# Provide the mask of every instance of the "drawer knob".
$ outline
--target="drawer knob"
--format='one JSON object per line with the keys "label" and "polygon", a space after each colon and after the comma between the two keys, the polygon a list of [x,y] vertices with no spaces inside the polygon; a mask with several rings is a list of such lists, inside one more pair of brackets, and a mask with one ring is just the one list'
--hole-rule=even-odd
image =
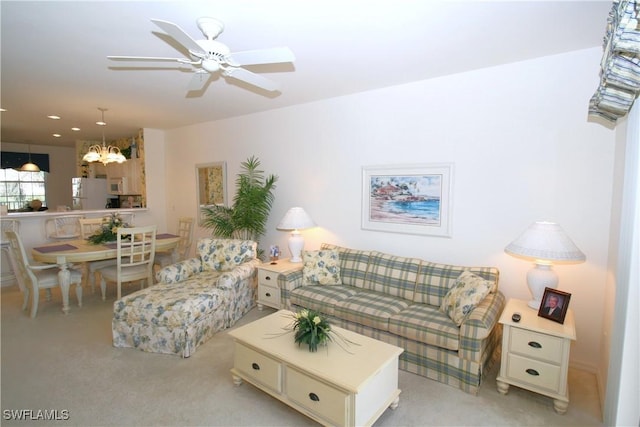
{"label": "drawer knob", "polygon": [[259,364],[255,363],[252,363],[252,368],[255,370],[260,370],[260,368]]}
{"label": "drawer knob", "polygon": [[271,280],[271,277],[269,276],[265,276],[265,280]]}
{"label": "drawer knob", "polygon": [[542,345],[539,343],[534,341],[530,341],[529,343],[528,341],[528,345],[534,348],[538,349],[542,348]]}
{"label": "drawer knob", "polygon": [[271,295],[268,291],[265,295],[268,297],[271,297]]}
{"label": "drawer knob", "polygon": [[530,368],[525,371],[530,375],[534,376],[538,376],[540,375],[539,372],[534,369]]}
{"label": "drawer knob", "polygon": [[313,393],[309,393],[309,398],[313,401],[318,402],[320,400],[318,396],[317,394],[316,396],[316,394],[312,392]]}

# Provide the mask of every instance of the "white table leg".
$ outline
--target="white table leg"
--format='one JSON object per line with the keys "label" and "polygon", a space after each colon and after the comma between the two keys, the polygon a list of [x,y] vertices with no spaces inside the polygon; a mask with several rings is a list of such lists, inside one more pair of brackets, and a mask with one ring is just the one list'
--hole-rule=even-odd
{"label": "white table leg", "polygon": [[68,269],[68,265],[65,260],[65,257],[57,257],[57,263],[59,266],[60,270],[58,274],[59,285],[60,285],[63,303],[62,311],[67,315],[69,311],[69,299],[70,277],[71,275]]}

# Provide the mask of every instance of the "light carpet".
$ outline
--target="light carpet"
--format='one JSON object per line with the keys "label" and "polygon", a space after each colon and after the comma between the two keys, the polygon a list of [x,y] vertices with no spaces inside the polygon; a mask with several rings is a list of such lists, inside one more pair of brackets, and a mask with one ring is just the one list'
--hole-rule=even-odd
{"label": "light carpet", "polygon": [[[98,293],[85,292],[83,308],[76,307],[73,289],[71,313],[62,315],[60,292],[54,289],[52,301],[44,301],[44,291],[37,319],[30,319],[27,312],[21,312],[22,297],[16,286],[1,289],[1,401],[3,426],[52,425],[77,426],[299,426],[316,425],[313,421],[248,384],[234,386],[229,370],[232,366],[233,348],[231,339],[225,331],[218,333],[187,359],[130,349],[114,348],[111,343],[111,317],[115,290],[110,288],[107,302],[103,302]],[[551,399],[512,386],[506,396],[497,393],[495,380],[500,362],[490,369],[478,395],[469,395],[455,388],[403,371],[399,372],[400,402],[398,409],[385,411],[374,426],[602,426],[595,376],[587,372],[569,369],[570,406],[566,415],[555,414]],[[59,418],[69,419],[55,421],[11,419],[17,411],[25,409],[37,416],[39,410],[58,411]],[[235,326],[244,324],[273,312],[266,308],[263,312],[255,308]],[[122,292],[135,292],[133,287]]]}

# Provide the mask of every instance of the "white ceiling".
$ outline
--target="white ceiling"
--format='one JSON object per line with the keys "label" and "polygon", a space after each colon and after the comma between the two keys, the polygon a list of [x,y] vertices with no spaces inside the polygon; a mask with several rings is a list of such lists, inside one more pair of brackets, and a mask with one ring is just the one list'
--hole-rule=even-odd
{"label": "white ceiling", "polygon": [[[296,0],[142,1],[74,2],[52,1],[0,1],[1,24],[1,108],[1,142],[10,142],[72,146],[75,140],[100,140],[102,128],[94,123],[101,117],[97,107],[105,107],[106,139],[132,135],[140,128],[167,129],[274,109],[491,66],[575,50],[602,46],[611,1],[538,1]],[[233,51],[289,46],[297,57],[294,64],[246,67],[280,83],[282,92],[271,93],[221,78],[211,81],[203,92],[187,93],[192,66],[175,64],[153,64],[171,69],[114,69],[128,64],[107,60],[108,55],[183,57],[178,45],[150,21],[151,17],[175,23],[195,39],[203,38],[195,23],[200,16],[212,16],[225,23],[225,31],[217,38]],[[63,117],[58,122],[45,118],[52,113]],[[62,134],[61,138],[51,137],[54,132]],[[594,63],[594,77],[600,71]],[[73,125],[83,129],[72,133]]]}

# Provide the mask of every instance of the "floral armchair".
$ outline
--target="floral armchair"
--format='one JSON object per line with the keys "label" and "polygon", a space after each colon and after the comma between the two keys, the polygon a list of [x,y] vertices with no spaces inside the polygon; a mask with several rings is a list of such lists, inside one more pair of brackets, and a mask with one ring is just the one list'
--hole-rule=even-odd
{"label": "floral armchair", "polygon": [[113,343],[115,347],[134,347],[144,351],[175,354],[187,357],[218,331],[232,326],[255,305],[256,267],[261,263],[257,258],[257,244],[252,241],[204,238],[198,241],[196,249],[197,256],[160,269],[156,274],[157,284],[126,296],[115,302],[112,325]]}
{"label": "floral armchair", "polygon": [[[256,242],[245,240],[221,239],[204,238],[198,241],[196,251],[197,256],[160,269],[156,275],[157,281],[169,284],[182,282],[197,275],[205,274],[201,278],[207,277],[216,278],[220,276],[221,282],[228,282],[235,275],[238,279],[245,278],[246,273],[252,273],[260,263],[257,257],[257,246]],[[241,266],[245,268],[236,269]]]}

